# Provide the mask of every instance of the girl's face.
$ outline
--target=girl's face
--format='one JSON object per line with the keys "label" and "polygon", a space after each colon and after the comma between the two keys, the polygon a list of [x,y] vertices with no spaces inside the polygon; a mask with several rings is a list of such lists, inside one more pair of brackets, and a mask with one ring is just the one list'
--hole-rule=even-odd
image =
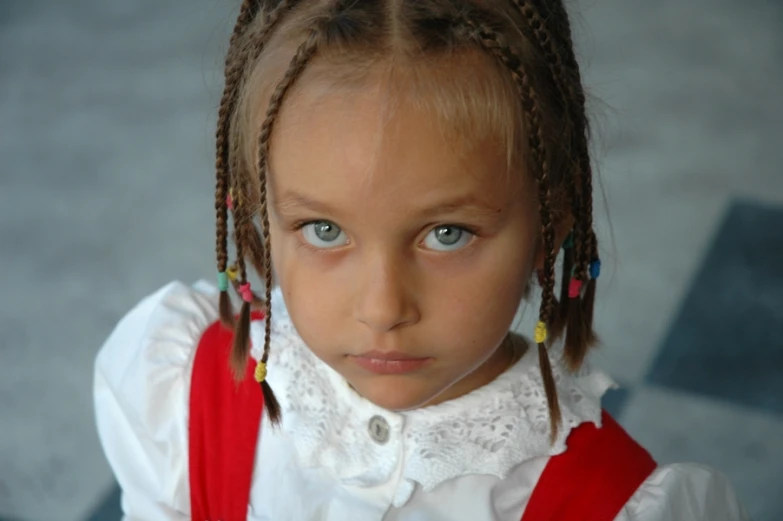
{"label": "girl's face", "polygon": [[291,94],[278,118],[271,148],[270,212],[272,259],[294,325],[312,352],[344,377],[357,392],[379,406],[392,410],[412,409],[455,398],[488,383],[510,366],[511,354],[503,345],[537,257],[538,218],[535,191],[524,175],[507,173],[505,149],[489,140],[458,144],[446,138],[434,112],[401,102],[389,116],[380,81],[362,91],[309,98],[306,90]]}

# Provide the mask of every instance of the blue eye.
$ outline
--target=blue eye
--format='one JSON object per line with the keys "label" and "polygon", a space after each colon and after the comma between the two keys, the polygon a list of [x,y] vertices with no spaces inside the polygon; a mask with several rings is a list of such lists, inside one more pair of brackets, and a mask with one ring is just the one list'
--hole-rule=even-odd
{"label": "blue eye", "polygon": [[467,245],[473,237],[472,233],[461,227],[453,225],[443,225],[435,228],[428,233],[423,242],[427,248],[437,251],[455,251]]}
{"label": "blue eye", "polygon": [[304,239],[314,247],[326,249],[342,246],[347,243],[347,238],[344,232],[335,224],[329,221],[315,221],[304,225],[301,229]]}

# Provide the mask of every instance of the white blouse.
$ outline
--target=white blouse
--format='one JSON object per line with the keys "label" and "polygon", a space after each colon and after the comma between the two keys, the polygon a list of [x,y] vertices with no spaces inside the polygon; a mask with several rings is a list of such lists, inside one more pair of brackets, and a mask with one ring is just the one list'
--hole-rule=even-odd
{"label": "white blouse", "polygon": [[[269,378],[283,409],[282,424],[274,429],[265,418],[260,431],[248,515],[250,521],[519,521],[549,457],[563,452],[569,431],[585,421],[600,425],[600,398],[614,383],[603,373],[586,368],[576,375],[569,374],[561,364],[553,363],[563,416],[563,427],[554,445],[549,442],[546,400],[538,369],[537,350],[531,349],[512,367],[489,384],[453,401],[400,414],[379,408],[354,392],[342,377],[313,355],[295,332],[280,291],[273,292],[272,337]],[[193,356],[202,332],[218,317],[216,288],[202,281],[191,287],[174,282],[145,299],[122,320],[98,354],[95,371],[95,403],[98,428],[103,447],[123,491],[122,506],[126,521],[169,521],[190,519],[188,468],[188,399]],[[660,466],[636,492],[615,520],[620,521],[698,520],[734,521],[747,519],[726,477],[713,470],[693,463]],[[253,357],[258,358],[263,338],[262,322],[252,323]]]}

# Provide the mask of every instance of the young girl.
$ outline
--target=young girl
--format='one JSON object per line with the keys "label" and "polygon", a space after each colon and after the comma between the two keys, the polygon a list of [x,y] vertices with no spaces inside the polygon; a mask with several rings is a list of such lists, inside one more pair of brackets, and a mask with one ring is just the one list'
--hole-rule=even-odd
{"label": "young girl", "polygon": [[[560,0],[273,0],[244,1],[226,59],[226,83],[217,125],[217,286],[172,283],[143,301],[123,319],[98,355],[95,386],[98,426],[105,450],[123,491],[122,506],[128,520],[419,521],[744,520],[730,485],[719,473],[697,465],[658,466],[599,406],[611,380],[583,363],[595,339],[592,329],[593,304],[600,265],[592,220],[592,186],[585,101],[567,17]],[[541,307],[531,343],[510,331],[519,304],[532,282],[541,287]],[[248,277],[251,264],[264,281],[254,293]],[[234,312],[230,286],[236,289],[242,308]],[[233,236],[236,257],[229,261],[228,236]],[[563,250],[560,276],[554,265]]]}

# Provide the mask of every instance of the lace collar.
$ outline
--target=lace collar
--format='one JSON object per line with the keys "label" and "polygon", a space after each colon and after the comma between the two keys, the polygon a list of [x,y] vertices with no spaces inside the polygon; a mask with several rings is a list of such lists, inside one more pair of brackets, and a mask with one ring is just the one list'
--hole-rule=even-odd
{"label": "lace collar", "polygon": [[[340,375],[311,353],[297,333],[287,312],[280,289],[275,289],[272,301],[272,345],[269,379],[283,411],[282,431],[293,443],[302,467],[321,467],[348,486],[376,486],[397,478],[399,484],[393,502],[395,506],[405,505],[418,483],[426,492],[447,480],[466,474],[484,474],[505,478],[513,467],[530,459],[563,453],[568,432],[581,423],[591,422],[600,427],[600,397],[615,384],[603,373],[585,368],[576,375],[568,373],[554,352],[553,368],[561,406],[563,425],[554,444],[550,444],[547,404],[539,371],[537,349],[529,349],[518,362],[489,384],[457,399],[418,410],[396,413],[380,408],[357,394]],[[263,323],[256,322],[251,327],[252,355],[258,359],[263,341]],[[379,418],[388,429],[388,440],[381,444],[370,435],[367,427]]]}

